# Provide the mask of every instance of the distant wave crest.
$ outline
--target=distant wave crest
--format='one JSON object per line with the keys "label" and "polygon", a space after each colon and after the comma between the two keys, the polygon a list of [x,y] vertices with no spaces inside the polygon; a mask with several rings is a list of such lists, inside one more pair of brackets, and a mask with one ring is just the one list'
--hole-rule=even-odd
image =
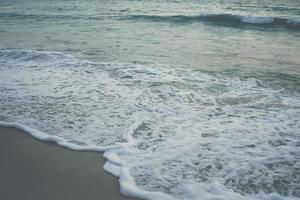
{"label": "distant wave crest", "polygon": [[127,17],[127,19],[136,20],[140,20],[158,22],[184,23],[204,22],[208,22],[212,23],[216,25],[239,26],[243,26],[250,25],[254,26],[277,27],[283,27],[291,29],[295,29],[300,30],[300,19],[294,19],[279,17],[257,16],[238,15],[232,14],[203,14],[199,15],[173,15],[169,16],[157,15],[132,15]]}

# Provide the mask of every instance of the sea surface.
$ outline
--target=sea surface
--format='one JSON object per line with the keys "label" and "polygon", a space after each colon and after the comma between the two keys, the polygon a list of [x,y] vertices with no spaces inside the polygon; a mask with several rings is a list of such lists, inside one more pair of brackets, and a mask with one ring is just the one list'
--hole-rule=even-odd
{"label": "sea surface", "polygon": [[51,140],[74,149],[88,149],[101,151],[108,160],[103,168],[120,178],[121,192],[127,195],[153,200],[287,200],[300,199],[300,0],[294,0],[151,0],[9,0],[0,0],[0,122],[22,127],[41,139]]}

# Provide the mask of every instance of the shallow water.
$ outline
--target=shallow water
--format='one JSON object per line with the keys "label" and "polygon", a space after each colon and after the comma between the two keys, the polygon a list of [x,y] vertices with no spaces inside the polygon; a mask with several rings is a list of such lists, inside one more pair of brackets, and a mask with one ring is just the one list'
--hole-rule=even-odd
{"label": "shallow water", "polygon": [[[60,53],[35,51],[1,50],[1,88],[1,121],[16,121],[52,135],[60,136],[75,144],[105,146],[123,143],[128,147],[118,155],[129,169],[139,187],[151,191],[161,191],[181,199],[186,199],[186,193],[180,185],[186,182],[207,183],[217,182],[241,194],[253,195],[263,191],[267,193],[276,192],[284,196],[299,196],[299,131],[300,101],[298,88],[300,79],[285,75],[287,83],[277,83],[263,74],[257,74],[255,78],[247,75],[229,75],[218,73],[206,73],[189,69],[177,69],[154,65],[96,63],[77,59]],[[286,88],[286,84],[291,88]]]}
{"label": "shallow water", "polygon": [[[70,143],[84,146],[95,145],[101,147],[116,146],[116,150],[106,151],[109,161],[106,168],[115,169],[116,165],[121,165],[127,169],[140,189],[165,193],[172,199],[287,199],[300,198],[300,79],[299,72],[300,60],[299,25],[300,5],[298,1],[221,1],[217,3],[210,1],[146,1],[32,1],[1,1],[0,14],[0,121],[16,122],[65,139]],[[118,157],[118,164],[114,163],[112,152]],[[152,199],[166,199],[160,193]],[[118,176],[120,171],[110,170]]]}

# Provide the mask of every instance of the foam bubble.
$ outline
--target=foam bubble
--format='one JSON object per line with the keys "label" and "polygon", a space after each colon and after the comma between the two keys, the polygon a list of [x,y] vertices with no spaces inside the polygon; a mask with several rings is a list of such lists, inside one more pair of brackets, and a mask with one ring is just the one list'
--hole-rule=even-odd
{"label": "foam bubble", "polygon": [[144,199],[261,199],[296,199],[300,196],[299,179],[300,160],[299,139],[300,94],[295,90],[290,89],[299,85],[297,77],[290,81],[288,86],[276,82],[276,87],[270,82],[264,81],[264,75],[255,77],[249,76],[207,73],[185,69],[179,69],[166,66],[111,63],[97,63],[77,59],[61,53],[26,50],[0,50],[0,57],[0,110],[0,119],[4,124],[20,128],[41,140],[55,142],[60,145],[76,150],[89,150],[103,152],[108,161],[103,168],[119,178],[122,193]]}

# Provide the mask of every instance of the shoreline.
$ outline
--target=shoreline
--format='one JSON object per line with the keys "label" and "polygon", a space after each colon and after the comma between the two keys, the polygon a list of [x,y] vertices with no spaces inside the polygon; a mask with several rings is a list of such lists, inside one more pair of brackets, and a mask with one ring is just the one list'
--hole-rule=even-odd
{"label": "shoreline", "polygon": [[38,199],[51,200],[55,199],[74,200],[84,199],[127,200],[137,200],[136,198],[126,197],[121,194],[118,179],[112,175],[103,170],[105,160],[99,152],[85,151],[77,151],[68,149],[60,146],[52,142],[48,142],[40,141],[21,130],[13,127],[0,125],[0,191],[0,199],[8,199],[12,200],[16,199],[31,200]]}

